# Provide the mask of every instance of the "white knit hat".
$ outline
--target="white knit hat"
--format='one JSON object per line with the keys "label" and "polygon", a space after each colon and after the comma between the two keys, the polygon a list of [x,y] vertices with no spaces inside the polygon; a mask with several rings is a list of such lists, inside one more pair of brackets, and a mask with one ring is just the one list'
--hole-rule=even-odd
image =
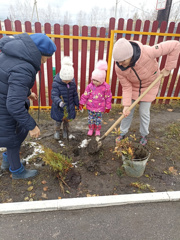
{"label": "white knit hat", "polygon": [[62,61],[61,69],[59,75],[61,79],[66,81],[66,80],[68,81],[73,79],[74,77],[74,72],[73,63],[70,57],[66,56],[65,56]]}
{"label": "white knit hat", "polygon": [[130,42],[124,38],[120,38],[114,45],[113,51],[113,55],[114,61],[118,61],[117,62],[126,60],[132,57],[133,55],[133,48]]}

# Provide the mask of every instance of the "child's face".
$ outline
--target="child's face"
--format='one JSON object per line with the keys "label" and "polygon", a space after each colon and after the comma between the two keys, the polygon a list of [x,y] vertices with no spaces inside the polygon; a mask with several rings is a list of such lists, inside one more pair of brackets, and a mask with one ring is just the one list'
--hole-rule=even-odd
{"label": "child's face", "polygon": [[92,79],[94,85],[97,86],[101,85],[102,83],[94,79]]}
{"label": "child's face", "polygon": [[63,80],[61,81],[67,84],[71,82],[73,80]]}

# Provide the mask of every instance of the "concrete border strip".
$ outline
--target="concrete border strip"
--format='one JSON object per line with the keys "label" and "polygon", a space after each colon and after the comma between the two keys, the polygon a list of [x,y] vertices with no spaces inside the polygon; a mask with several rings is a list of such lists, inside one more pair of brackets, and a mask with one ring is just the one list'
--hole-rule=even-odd
{"label": "concrete border strip", "polygon": [[180,201],[180,191],[175,191],[173,192],[161,192],[151,193],[133,194],[115,195],[105,196],[89,197],[75,198],[71,198],[52,200],[35,201],[29,202],[2,203],[0,205],[0,214],[9,214],[20,213],[41,212],[45,211],[66,210],[71,210],[89,208],[99,207],[114,206],[130,204],[160,202]]}

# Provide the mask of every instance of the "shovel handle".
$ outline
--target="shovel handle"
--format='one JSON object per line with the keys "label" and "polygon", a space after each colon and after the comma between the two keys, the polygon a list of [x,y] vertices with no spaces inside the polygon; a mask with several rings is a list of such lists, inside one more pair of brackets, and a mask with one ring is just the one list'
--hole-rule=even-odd
{"label": "shovel handle", "polygon": [[[139,96],[127,110],[127,111],[131,111],[136,105],[136,104],[140,102],[140,101],[152,88],[163,76],[163,74],[160,74],[149,86],[143,93]],[[110,132],[111,134],[111,132],[121,121],[125,116],[123,113],[117,120],[106,132],[99,140],[103,140]]]}

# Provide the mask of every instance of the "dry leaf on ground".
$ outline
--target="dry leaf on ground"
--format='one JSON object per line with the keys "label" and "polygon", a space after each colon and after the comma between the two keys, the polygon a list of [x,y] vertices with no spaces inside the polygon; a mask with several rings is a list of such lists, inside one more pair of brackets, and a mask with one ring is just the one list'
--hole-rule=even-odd
{"label": "dry leaf on ground", "polygon": [[31,187],[28,187],[27,191],[32,191],[33,190],[33,186],[29,186]]}
{"label": "dry leaf on ground", "polygon": [[48,190],[48,186],[44,186],[46,187],[43,187],[43,191],[47,191]]}
{"label": "dry leaf on ground", "polygon": [[44,184],[48,183],[44,180],[40,183]]}
{"label": "dry leaf on ground", "polygon": [[169,167],[169,171],[174,175],[178,175],[176,168],[175,170],[174,167]]}

